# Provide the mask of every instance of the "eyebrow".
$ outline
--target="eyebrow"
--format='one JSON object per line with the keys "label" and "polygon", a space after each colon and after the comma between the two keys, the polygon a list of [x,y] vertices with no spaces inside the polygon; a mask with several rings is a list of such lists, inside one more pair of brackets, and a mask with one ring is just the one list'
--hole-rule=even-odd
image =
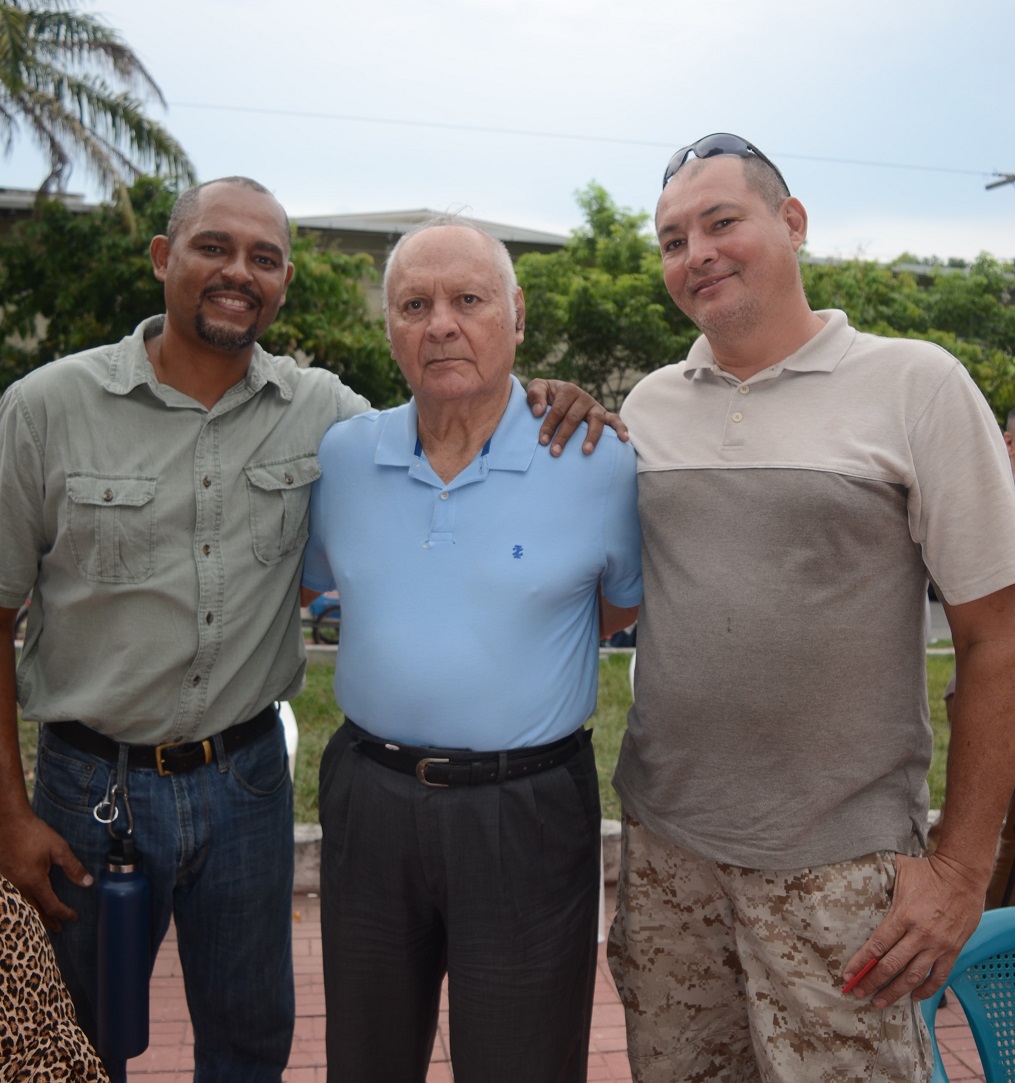
{"label": "eyebrow", "polygon": [[[697,217],[700,219],[705,219],[713,216],[719,213],[731,210],[738,210],[740,205],[733,201],[721,201],[702,211]],[[679,226],[675,224],[661,227],[658,231],[658,235],[660,238],[671,233],[680,231]]]}
{"label": "eyebrow", "polygon": [[[235,237],[226,231],[204,230],[194,235],[193,241],[198,242],[203,241],[232,242]],[[263,240],[255,241],[253,246],[255,250],[265,251],[275,255],[281,259],[285,259],[285,253],[282,247],[271,242]]]}

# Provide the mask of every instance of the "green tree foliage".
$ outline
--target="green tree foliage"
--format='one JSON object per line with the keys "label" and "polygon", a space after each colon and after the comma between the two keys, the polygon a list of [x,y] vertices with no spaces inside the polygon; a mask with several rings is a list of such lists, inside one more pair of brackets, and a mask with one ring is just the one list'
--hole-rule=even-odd
{"label": "green tree foliage", "polygon": [[603,188],[593,183],[576,195],[586,220],[559,252],[550,254],[526,254],[519,259],[515,268],[526,298],[526,336],[517,356],[516,369],[525,376],[549,376],[574,381],[615,410],[640,376],[668,362],[681,359],[698,332],[669,299],[663,283],[658,250],[653,238],[644,231],[648,216],[617,207]]}
{"label": "green tree foliage", "polygon": [[[164,310],[162,286],[153,276],[148,254],[148,238],[163,232],[176,194],[169,183],[145,177],[129,189],[139,228],[134,235],[115,206],[107,204],[89,213],[71,212],[58,200],[40,200],[34,215],[17,223],[9,236],[0,239],[0,389],[37,366],[64,355],[122,338],[146,317]],[[297,238],[291,256],[297,271],[284,308],[261,342],[270,352],[303,355],[315,364],[335,372],[379,408],[404,400],[407,392],[389,353],[380,320],[369,317],[361,283],[373,273],[368,256],[318,250],[310,238]]]}
{"label": "green tree foliage", "polygon": [[902,266],[919,262],[905,255],[890,267],[859,260],[833,264],[802,263],[802,275],[812,308],[842,308],[858,329],[883,335],[922,338],[939,344],[963,362],[1001,422],[1015,403],[1015,275],[990,255],[982,254],[970,267],[936,266],[919,280]]}
{"label": "green tree foliage", "polygon": [[50,160],[50,172],[40,185],[40,192],[65,191],[73,159],[81,158],[106,190],[115,193],[129,217],[128,185],[145,171],[163,174],[175,180],[193,183],[196,177],[192,163],[168,131],[145,115],[142,102],[132,92],[145,93],[166,106],[162,93],[145,67],[114,30],[97,18],[74,10],[72,0],[0,0],[0,143],[9,155],[22,124]]}
{"label": "green tree foliage", "polygon": [[398,367],[391,357],[381,319],[369,316],[362,281],[376,277],[371,257],[365,254],[346,254],[332,248],[317,247],[314,238],[306,235],[293,241],[291,258],[296,270],[285,304],[275,321],[260,340],[264,348],[274,353],[304,355],[315,365],[336,373],[349,386],[369,399],[373,407],[382,408],[407,401],[408,392]]}

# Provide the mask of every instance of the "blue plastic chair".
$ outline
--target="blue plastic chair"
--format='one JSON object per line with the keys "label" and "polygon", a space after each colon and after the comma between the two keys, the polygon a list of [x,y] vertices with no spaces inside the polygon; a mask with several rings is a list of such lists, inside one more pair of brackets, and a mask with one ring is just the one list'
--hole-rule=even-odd
{"label": "blue plastic chair", "polygon": [[920,1002],[931,1035],[934,1057],[933,1083],[949,1083],[942,1063],[934,1031],[936,1012],[945,990],[951,990],[965,1012],[983,1067],[986,1083],[1015,1083],[1015,907],[1005,907],[984,913],[978,926],[960,953],[945,985],[932,997]]}

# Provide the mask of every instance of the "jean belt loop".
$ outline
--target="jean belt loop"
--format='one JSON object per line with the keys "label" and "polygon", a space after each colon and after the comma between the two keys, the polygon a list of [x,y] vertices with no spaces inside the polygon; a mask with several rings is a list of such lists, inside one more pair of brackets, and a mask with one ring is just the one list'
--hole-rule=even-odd
{"label": "jean belt loop", "polygon": [[506,751],[500,751],[498,755],[498,770],[497,781],[499,782],[504,780],[507,775],[507,770],[508,760]]}
{"label": "jean belt loop", "polygon": [[224,773],[228,772],[229,768],[228,760],[221,733],[218,733],[210,738],[214,749],[216,762],[217,762],[219,773]]}
{"label": "jean belt loop", "polygon": [[120,743],[118,747],[118,756],[116,770],[115,784],[120,793],[128,793],[129,747],[126,743]]}

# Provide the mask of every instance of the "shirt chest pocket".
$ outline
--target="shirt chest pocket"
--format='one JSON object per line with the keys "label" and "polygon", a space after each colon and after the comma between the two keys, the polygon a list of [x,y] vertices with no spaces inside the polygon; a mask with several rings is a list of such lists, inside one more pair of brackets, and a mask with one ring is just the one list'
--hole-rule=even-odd
{"label": "shirt chest pocket", "polygon": [[301,550],[308,536],[308,522],[311,485],[322,473],[316,453],[285,460],[249,464],[245,469],[250,505],[251,529],[254,552],[258,559],[267,564],[277,563],[295,550]]}
{"label": "shirt chest pocket", "polygon": [[154,498],[157,479],[144,477],[124,477],[78,473],[67,477],[68,517],[68,534],[76,565],[85,578],[96,582],[129,584],[142,582],[154,574],[156,522]]}

